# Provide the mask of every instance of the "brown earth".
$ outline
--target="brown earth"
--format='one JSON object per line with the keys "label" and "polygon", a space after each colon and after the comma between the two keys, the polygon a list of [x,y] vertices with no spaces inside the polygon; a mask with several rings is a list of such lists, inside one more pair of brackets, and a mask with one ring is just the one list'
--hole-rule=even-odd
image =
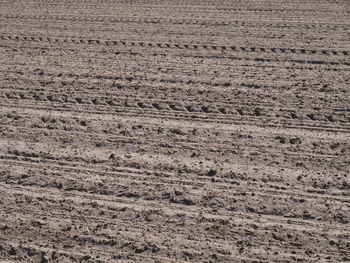
{"label": "brown earth", "polygon": [[16,1],[4,0],[0,5],[0,262],[350,262],[350,5],[348,0],[253,0],[249,1],[179,0],[68,0],[57,1],[49,0]]}

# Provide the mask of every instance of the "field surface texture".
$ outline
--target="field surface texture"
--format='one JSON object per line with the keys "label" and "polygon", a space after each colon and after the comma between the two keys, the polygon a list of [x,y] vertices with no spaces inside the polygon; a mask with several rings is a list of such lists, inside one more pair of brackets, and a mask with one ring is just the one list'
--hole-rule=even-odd
{"label": "field surface texture", "polygon": [[350,262],[350,4],[348,0],[202,0],[59,0],[6,0],[0,2],[0,262],[159,262],[163,263],[198,262]]}

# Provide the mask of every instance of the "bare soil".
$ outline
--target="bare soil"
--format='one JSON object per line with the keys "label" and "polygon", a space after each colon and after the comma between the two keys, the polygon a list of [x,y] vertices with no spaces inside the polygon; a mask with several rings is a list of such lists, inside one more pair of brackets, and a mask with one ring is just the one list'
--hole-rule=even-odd
{"label": "bare soil", "polygon": [[0,262],[330,262],[350,262],[350,6],[348,0],[253,0],[249,1],[179,0],[64,0],[60,1],[46,0],[16,1],[4,0],[0,5]]}

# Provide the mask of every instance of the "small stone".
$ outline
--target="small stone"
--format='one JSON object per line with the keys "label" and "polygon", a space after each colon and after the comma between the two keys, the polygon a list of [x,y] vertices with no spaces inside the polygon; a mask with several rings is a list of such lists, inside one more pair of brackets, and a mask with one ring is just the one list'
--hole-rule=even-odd
{"label": "small stone", "polygon": [[217,173],[217,171],[212,169],[208,171],[210,172],[206,173],[208,174],[206,175],[211,177],[216,175]]}

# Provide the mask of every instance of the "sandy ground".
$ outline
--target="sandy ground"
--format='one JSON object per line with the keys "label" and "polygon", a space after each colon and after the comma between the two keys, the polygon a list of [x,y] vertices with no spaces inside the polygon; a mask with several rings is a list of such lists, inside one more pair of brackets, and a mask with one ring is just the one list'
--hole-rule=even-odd
{"label": "sandy ground", "polygon": [[100,0],[48,0],[16,1],[4,0],[0,5],[0,262],[323,262],[350,262],[350,3],[344,0],[253,0],[249,1],[179,0]]}

